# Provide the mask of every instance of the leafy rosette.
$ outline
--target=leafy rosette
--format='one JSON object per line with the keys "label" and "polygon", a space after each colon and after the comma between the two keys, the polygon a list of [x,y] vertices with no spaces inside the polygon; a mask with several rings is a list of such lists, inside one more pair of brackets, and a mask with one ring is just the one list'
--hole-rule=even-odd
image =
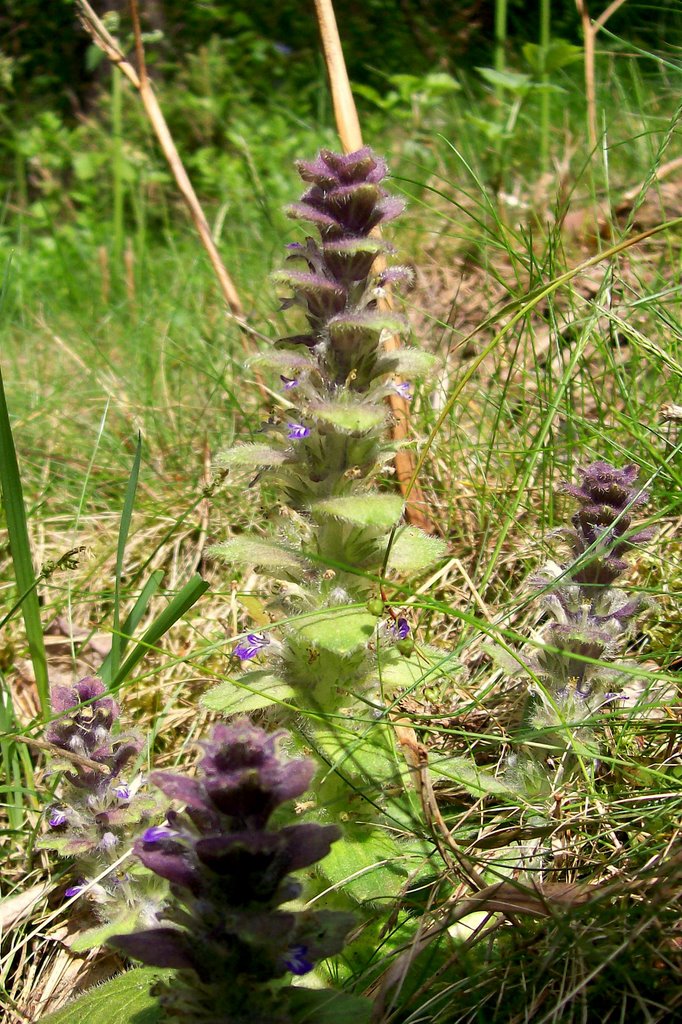
{"label": "leafy rosette", "polygon": [[283,733],[269,734],[242,718],[231,725],[218,725],[206,744],[199,779],[156,771],[151,778],[166,796],[185,805],[185,813],[167,812],[167,826],[151,829],[135,844],[136,854],[147,868],[170,883],[170,898],[158,916],[162,925],[139,933],[117,936],[111,942],[124,952],[153,966],[178,968],[178,978],[159,990],[161,1002],[170,1016],[192,1021],[288,1021],[282,1007],[281,991],[272,984],[288,975],[305,975],[317,962],[341,950],[353,920],[345,913],[280,909],[300,897],[302,886],[291,874],[324,858],[341,833],[335,825],[300,824],[271,827],[268,822],[280,806],[304,794],[311,781],[315,766],[308,760],[287,760],[278,752]]}

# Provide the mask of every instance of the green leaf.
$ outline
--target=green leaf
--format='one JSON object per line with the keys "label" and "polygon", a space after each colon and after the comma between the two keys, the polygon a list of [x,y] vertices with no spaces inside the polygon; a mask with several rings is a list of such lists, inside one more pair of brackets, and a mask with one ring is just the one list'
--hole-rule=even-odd
{"label": "green leaf", "polygon": [[367,998],[349,993],[298,987],[292,987],[280,992],[281,997],[288,1005],[291,1018],[297,1024],[370,1024],[373,1003]]}
{"label": "green leaf", "polygon": [[408,658],[401,656],[394,646],[387,649],[379,648],[376,673],[377,680],[385,697],[413,691],[417,686],[432,678],[429,672],[430,666],[415,657]]}
{"label": "green leaf", "polygon": [[89,839],[81,839],[77,836],[61,835],[57,835],[51,832],[47,832],[36,840],[35,849],[47,850],[51,850],[57,853],[61,856],[71,856],[88,853],[92,848],[93,844]]}
{"label": "green leaf", "polygon": [[422,531],[414,527],[406,526],[398,529],[394,535],[390,550],[387,568],[393,569],[402,573],[417,572],[444,558],[447,553],[447,544],[439,538],[429,536]]}
{"label": "green leaf", "polygon": [[444,778],[460,786],[473,796],[478,798],[490,795],[508,795],[513,794],[518,801],[518,793],[511,788],[504,780],[495,776],[490,772],[480,768],[471,760],[464,757],[452,756],[446,756],[441,759],[434,757],[429,758],[429,767],[432,775],[440,779]]}
{"label": "green leaf", "polygon": [[426,74],[423,80],[423,86],[427,89],[429,93],[435,96],[461,91],[461,84],[449,74],[445,72],[431,72]]}
{"label": "green leaf", "polygon": [[389,92],[385,98],[374,88],[361,83],[352,83],[352,92],[363,97],[372,103],[380,109],[387,110],[393,107],[399,98],[397,93],[393,92]]}
{"label": "green leaf", "polygon": [[79,934],[75,940],[70,943],[70,949],[74,952],[84,952],[102,946],[114,935],[131,933],[139,926],[139,911],[133,911],[114,921],[87,929]]}
{"label": "green leaf", "polygon": [[373,528],[386,531],[392,528],[398,521],[403,513],[404,503],[401,497],[392,495],[366,494],[331,498],[316,502],[310,507],[314,518],[327,517],[337,518],[356,526]]}
{"label": "green leaf", "polygon": [[220,557],[228,563],[253,565],[258,567],[279,569],[284,568],[302,568],[304,564],[301,558],[293,552],[271,542],[261,540],[247,535],[243,535],[214,546],[209,550],[212,555]]}
{"label": "green leaf", "polygon": [[582,48],[571,43],[566,40],[557,38],[552,40],[546,48],[532,43],[527,43],[522,46],[522,54],[536,75],[549,74],[571,64],[582,61],[584,57],[584,52]]}
{"label": "green leaf", "polygon": [[358,314],[338,314],[328,323],[328,331],[333,344],[345,348],[352,346],[356,343],[355,338],[370,335],[378,337],[385,331],[395,334],[405,334],[409,332],[409,324],[399,315],[388,313],[371,312]]}
{"label": "green leaf", "polygon": [[160,979],[170,977],[169,972],[163,972],[153,968],[136,968],[121,975],[88,992],[54,1013],[40,1019],[40,1024],[121,1024],[158,1024],[162,1019],[161,1008],[149,991],[150,987]]}
{"label": "green leaf", "polygon": [[323,248],[325,253],[331,253],[343,257],[350,257],[359,253],[376,253],[385,252],[388,244],[380,239],[358,237],[358,238],[345,240],[337,242],[332,240],[323,243]]}
{"label": "green leaf", "polygon": [[[164,570],[155,570],[151,574],[136,602],[121,628],[121,635],[120,656],[124,654],[130,639],[145,613],[152,598],[158,590],[163,580]],[[111,681],[112,673],[112,661],[111,650],[104,660],[98,673],[103,682],[108,685]]]}
{"label": "green leaf", "polygon": [[314,416],[320,420],[350,433],[366,433],[382,425],[387,417],[384,409],[376,405],[355,405],[335,403],[326,403],[313,406],[311,410]]}
{"label": "green leaf", "polygon": [[244,444],[227,450],[220,453],[216,460],[218,465],[226,467],[237,466],[252,467],[281,465],[287,457],[283,451],[275,449],[263,444]]}
{"label": "green leaf", "polygon": [[209,584],[196,574],[176,595],[167,606],[156,618],[145,632],[112,681],[112,687],[117,687],[126,679],[137,664],[146,654],[199,599],[209,588]]}
{"label": "green leaf", "polygon": [[277,703],[290,702],[295,696],[295,692],[291,686],[265,670],[257,670],[246,673],[237,680],[228,679],[211,689],[200,698],[200,703],[209,710],[231,715],[248,713]]}
{"label": "green leaf", "polygon": [[[2,374],[0,369],[0,485],[6,518],[9,544],[18,596],[21,607],[42,715],[46,719],[50,713],[49,688],[46,656],[37,590],[37,581],[32,560],[21,480],[6,399]],[[8,262],[0,296],[0,307],[4,304],[9,272]]]}
{"label": "green leaf", "polygon": [[384,354],[377,364],[377,374],[397,373],[411,379],[425,376],[435,366],[438,361],[434,355],[411,347],[405,347]]}
{"label": "green leaf", "polygon": [[379,901],[383,904],[400,892],[409,876],[427,861],[429,851],[425,844],[415,843],[400,844],[384,830],[368,828],[351,830],[346,828],[343,841],[334,844],[321,866],[324,875],[342,892],[363,903]]}
{"label": "green leaf", "polygon": [[336,654],[344,656],[350,654],[361,646],[365,645],[374,633],[377,621],[376,617],[364,610],[343,606],[327,610],[323,617],[317,618],[296,630],[297,636],[314,647],[318,647]]}
{"label": "green leaf", "polygon": [[295,350],[271,350],[255,355],[248,362],[247,366],[268,366],[280,370],[292,369],[297,370],[310,370],[315,368],[316,362],[307,355]]}
{"label": "green leaf", "polygon": [[529,88],[531,81],[530,76],[527,74],[508,71],[499,71],[490,67],[477,67],[476,69],[484,80],[496,87],[506,89],[513,93],[525,93]]}

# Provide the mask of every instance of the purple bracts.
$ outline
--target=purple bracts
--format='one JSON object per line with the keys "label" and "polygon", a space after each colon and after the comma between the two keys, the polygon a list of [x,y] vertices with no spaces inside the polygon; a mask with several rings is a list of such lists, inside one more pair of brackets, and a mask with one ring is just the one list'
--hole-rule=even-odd
{"label": "purple bracts", "polygon": [[165,926],[129,935],[115,936],[112,942],[125,953],[150,965],[186,969],[162,994],[163,1006],[181,1005],[193,1020],[203,1020],[200,1008],[225,1014],[225,1020],[247,1021],[272,998],[267,983],[288,973],[303,974],[313,969],[316,962],[342,949],[351,922],[347,914],[309,911],[281,911],[279,907],[297,897],[302,889],[290,873],[310,866],[325,856],[340,834],[338,827],[305,823],[277,828],[267,827],[271,815],[281,804],[301,796],[310,784],[314,767],[308,760],[286,760],[278,751],[284,733],[269,734],[243,719],[232,724],[215,726],[211,738],[203,743],[204,753],[198,778],[154,771],[152,781],[168,796],[185,804],[185,813],[168,812],[169,828],[151,828],[135,844],[135,852],[148,869],[171,882],[171,898],[160,916]]}

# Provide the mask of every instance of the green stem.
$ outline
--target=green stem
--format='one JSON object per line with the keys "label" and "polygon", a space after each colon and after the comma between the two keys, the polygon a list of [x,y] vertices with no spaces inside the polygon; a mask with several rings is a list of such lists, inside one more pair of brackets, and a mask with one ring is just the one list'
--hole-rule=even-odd
{"label": "green stem", "polygon": [[124,238],[124,225],[123,221],[124,207],[123,161],[122,144],[122,81],[120,73],[114,69],[112,75],[111,111],[112,127],[112,147],[113,199],[112,222],[113,254],[113,262],[118,271],[122,257]]}

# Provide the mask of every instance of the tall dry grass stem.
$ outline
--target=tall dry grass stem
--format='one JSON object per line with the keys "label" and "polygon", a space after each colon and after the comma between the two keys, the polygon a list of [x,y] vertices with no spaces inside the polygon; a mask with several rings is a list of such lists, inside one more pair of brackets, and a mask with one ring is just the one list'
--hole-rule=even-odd
{"label": "tall dry grass stem", "polygon": [[[234,284],[221,259],[206,218],[180,157],[147,74],[143,54],[140,62],[141,74],[136,71],[126,59],[117,42],[110,34],[87,0],[77,0],[78,14],[81,23],[96,45],[119,71],[124,74],[139,93],[147,116],[153,128],[202,243],[208,255],[222,292],[231,313],[237,320],[244,321],[243,305]],[[142,45],[136,3],[132,0],[132,10],[138,60]]]}
{"label": "tall dry grass stem", "polygon": [[597,144],[596,83],[595,74],[595,39],[597,34],[607,21],[623,4],[626,0],[614,0],[593,23],[591,19],[585,0],[576,0],[576,5],[581,21],[584,40],[584,60],[585,90],[587,107],[588,137],[590,148],[594,150]]}

